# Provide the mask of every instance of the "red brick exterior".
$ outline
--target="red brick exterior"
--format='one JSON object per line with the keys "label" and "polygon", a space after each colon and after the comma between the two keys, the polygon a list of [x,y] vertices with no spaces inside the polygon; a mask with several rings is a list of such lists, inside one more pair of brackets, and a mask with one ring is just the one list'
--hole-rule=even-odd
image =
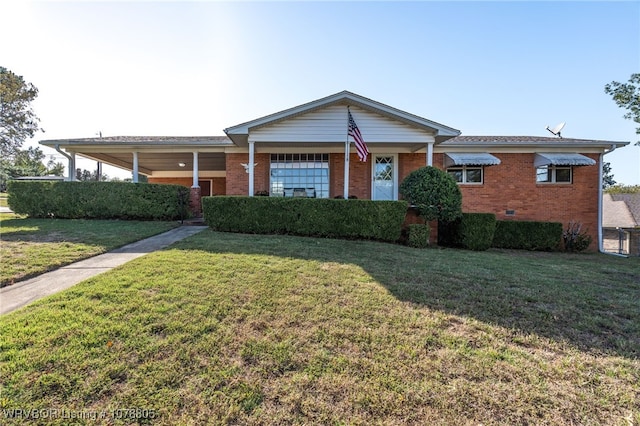
{"label": "red brick exterior", "polygon": [[[359,199],[371,199],[371,174],[372,170],[371,161],[371,155],[369,155],[366,162],[359,161],[358,155],[354,153],[349,155],[349,196],[355,196]],[[342,196],[344,193],[344,154],[332,153],[329,157],[330,195],[330,197]]]}
{"label": "red brick exterior", "polygon": [[190,211],[194,217],[201,217],[202,215],[201,192],[199,187],[190,187],[189,208]]}
{"label": "red brick exterior", "polygon": [[[593,239],[590,249],[597,250],[598,224],[598,166],[573,167],[572,184],[536,184],[536,170],[533,164],[535,153],[494,153],[501,161],[501,165],[484,167],[483,184],[477,185],[472,184],[460,185],[463,197],[463,212],[487,212],[496,214],[498,220],[560,221],[565,227],[571,221],[580,221]],[[240,163],[248,163],[248,153],[227,153],[226,158],[226,178],[213,178],[213,194],[248,195],[248,174]],[[349,194],[364,199],[371,199],[371,154],[366,163],[360,162],[356,154],[350,154]],[[331,153],[329,159],[330,198],[343,195],[344,169],[344,153]],[[270,154],[255,154],[255,191],[269,191],[270,181]],[[400,153],[398,157],[398,184],[411,172],[427,163],[425,153]],[[149,182],[178,184],[191,187],[192,178],[149,178]],[[435,153],[433,157],[434,166],[444,169],[443,154]],[[597,161],[599,156],[595,154],[583,154]],[[515,210],[515,215],[507,217],[506,210]],[[409,216],[407,224],[412,220]]]}
{"label": "red brick exterior", "polygon": [[[193,183],[192,177],[173,178],[171,177],[149,177],[148,180],[149,183],[167,184],[172,184],[181,185],[187,187],[191,187]],[[222,177],[213,177],[215,178],[204,177],[199,180],[212,180],[212,195],[225,195],[226,191],[226,178]]]}
{"label": "red brick exterior", "polygon": [[[226,153],[226,195],[248,195],[249,174],[245,170],[242,164],[249,164],[249,157],[248,153]],[[254,156],[254,163],[258,163],[254,168],[254,192],[265,191],[269,192],[270,168],[270,154],[256,153]]]}
{"label": "red brick exterior", "polygon": [[[596,250],[598,242],[598,166],[590,166],[572,167],[572,184],[536,184],[536,170],[533,164],[535,153],[499,154],[492,154],[501,160],[501,165],[484,167],[484,183],[480,185],[461,185],[463,200],[463,212],[486,212],[495,213],[498,220],[521,220],[562,222],[564,227],[571,221],[580,221],[592,237],[591,250]],[[597,161],[599,156],[595,154],[583,154]],[[515,210],[515,216],[506,216],[506,210]]]}

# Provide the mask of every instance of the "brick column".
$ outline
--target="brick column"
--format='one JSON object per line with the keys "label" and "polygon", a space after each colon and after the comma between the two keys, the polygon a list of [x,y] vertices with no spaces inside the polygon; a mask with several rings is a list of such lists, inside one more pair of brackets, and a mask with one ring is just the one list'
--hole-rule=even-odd
{"label": "brick column", "polygon": [[202,217],[201,194],[201,187],[190,187],[189,208],[190,211],[194,217]]}

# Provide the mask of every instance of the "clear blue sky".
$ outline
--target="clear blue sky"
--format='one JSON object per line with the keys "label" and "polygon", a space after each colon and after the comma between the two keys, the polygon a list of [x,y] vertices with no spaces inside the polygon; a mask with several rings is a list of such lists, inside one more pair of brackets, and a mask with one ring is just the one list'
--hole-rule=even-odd
{"label": "clear blue sky", "polygon": [[248,2],[234,3],[212,2],[10,2],[2,5],[4,43],[0,47],[0,63],[41,89],[34,107],[46,131],[31,140],[94,136],[99,130],[105,135],[222,135],[224,128],[344,90],[350,91],[461,130],[464,135],[517,135],[548,136],[544,126],[565,121],[564,137],[628,141],[633,143],[604,157],[611,162],[616,181],[640,185],[640,148],[631,145],[638,140],[633,121],[622,119],[625,111],[617,107],[602,88],[612,80],[627,81],[631,74],[640,71],[640,2]]}

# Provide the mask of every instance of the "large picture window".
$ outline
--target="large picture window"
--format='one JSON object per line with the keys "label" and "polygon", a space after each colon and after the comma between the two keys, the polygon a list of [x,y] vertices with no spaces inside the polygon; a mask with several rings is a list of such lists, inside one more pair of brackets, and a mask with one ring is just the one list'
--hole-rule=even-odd
{"label": "large picture window", "polygon": [[536,183],[572,183],[572,166],[564,166],[546,165],[548,166],[536,167]]}
{"label": "large picture window", "polygon": [[324,198],[329,198],[329,167],[328,158],[329,154],[271,154],[270,175],[270,196],[293,197]]}
{"label": "large picture window", "polygon": [[460,166],[458,167],[453,167],[447,168],[447,172],[457,183],[470,184],[482,184],[483,180],[483,166]]}

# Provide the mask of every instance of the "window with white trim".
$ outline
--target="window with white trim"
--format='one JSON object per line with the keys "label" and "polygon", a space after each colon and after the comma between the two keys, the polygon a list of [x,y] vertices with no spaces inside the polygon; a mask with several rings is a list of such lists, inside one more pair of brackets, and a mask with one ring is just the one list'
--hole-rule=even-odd
{"label": "window with white trim", "polygon": [[547,166],[536,167],[536,183],[572,183],[572,166],[565,166],[547,165]]}
{"label": "window with white trim", "polygon": [[322,198],[329,198],[329,165],[328,161],[329,154],[271,154],[270,173],[270,196],[293,197]]}
{"label": "window with white trim", "polygon": [[483,180],[483,166],[457,166],[447,168],[447,172],[457,183],[468,184],[482,184]]}

